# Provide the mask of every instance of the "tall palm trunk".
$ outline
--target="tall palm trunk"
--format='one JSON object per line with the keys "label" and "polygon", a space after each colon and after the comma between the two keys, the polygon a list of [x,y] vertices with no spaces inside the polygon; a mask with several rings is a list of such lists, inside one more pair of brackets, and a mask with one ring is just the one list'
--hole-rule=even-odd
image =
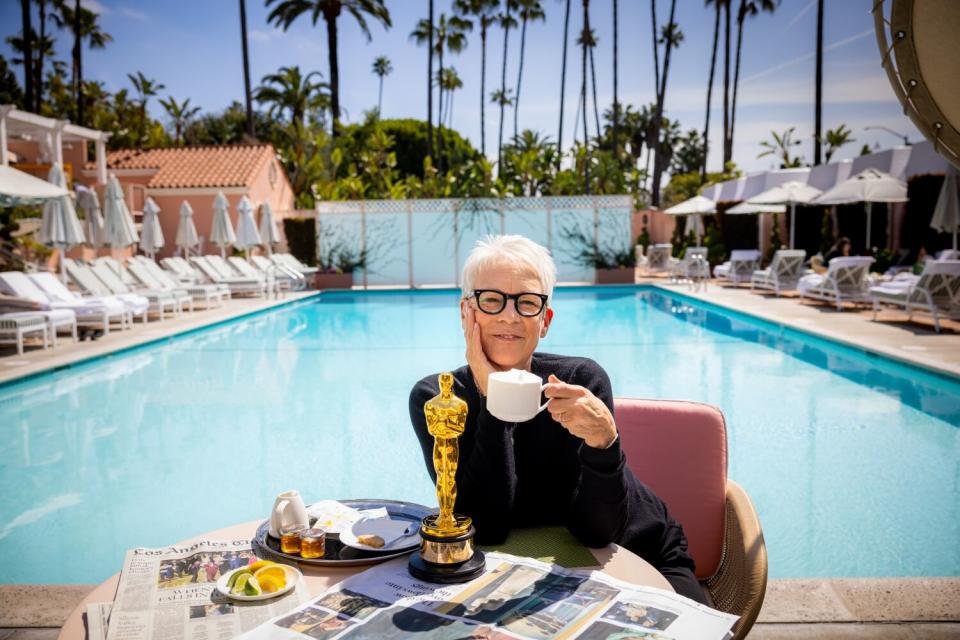
{"label": "tall palm trunk", "polygon": [[481,116],[481,154],[486,159],[485,148],[485,78],[486,58],[487,24],[481,17],[481,87],[480,96],[481,108],[480,112]]}
{"label": "tall palm trunk", "polygon": [[741,8],[738,14],[738,27],[735,64],[732,98],[730,113],[729,142],[731,157],[734,139],[735,122],[739,77],[741,62],[742,37],[745,15],[743,8],[745,0],[741,0]]}
{"label": "tall palm trunk", "polygon": [[31,9],[31,0],[21,0],[22,23],[22,27],[24,47],[24,76],[25,98],[24,108],[28,111],[33,110],[35,101],[34,92],[33,51],[33,35]]}
{"label": "tall palm trunk", "polygon": [[384,76],[381,74],[379,77],[378,102],[378,117],[382,116],[382,97]]}
{"label": "tall palm trunk", "polygon": [[618,81],[618,0],[613,0],[613,138],[612,142],[614,157],[618,164],[620,159],[619,146],[619,124]]}
{"label": "tall palm trunk", "polygon": [[326,22],[328,41],[328,53],[330,72],[330,85],[332,118],[331,131],[332,138],[336,139],[339,133],[340,107],[338,53],[337,54],[338,38],[337,20],[340,12],[340,4],[329,6],[332,8],[324,9],[324,18]]}
{"label": "tall palm trunk", "polygon": [[703,135],[704,143],[703,161],[701,169],[701,181],[706,182],[707,166],[707,159],[709,151],[709,129],[712,101],[712,93],[714,81],[719,36],[720,16],[720,1],[715,2],[715,16],[713,42],[709,76],[707,94],[704,133]]}
{"label": "tall palm trunk", "polygon": [[557,141],[558,151],[556,163],[558,169],[562,160],[563,128],[564,104],[565,90],[565,82],[567,58],[567,51],[569,36],[569,24],[571,0],[566,0],[564,27],[561,79],[559,113],[559,127]]}
{"label": "tall palm trunk", "polygon": [[661,83],[658,92],[659,97],[654,120],[656,131],[656,144],[653,150],[654,156],[654,177],[651,197],[654,207],[660,207],[660,183],[664,169],[660,141],[660,134],[662,127],[662,117],[666,91],[673,40],[671,32],[674,24],[676,0],[672,0],[669,20],[666,27],[668,31],[665,44],[663,69],[660,79]]}
{"label": "tall palm trunk", "polygon": [[584,156],[585,192],[586,196],[591,194],[590,174],[590,159],[589,138],[587,120],[588,103],[587,102],[587,56],[588,58],[587,34],[589,34],[589,0],[583,0],[582,76],[581,89],[582,112],[584,133]]}
{"label": "tall palm trunk", "polygon": [[240,17],[241,25],[242,47],[246,116],[246,125],[247,133],[251,138],[255,137],[255,133],[252,106],[252,98],[250,84],[250,66],[248,48],[246,19],[245,4],[245,0],[239,0]]}
{"label": "tall palm trunk", "polygon": [[433,90],[432,86],[433,78],[433,41],[434,19],[434,7],[433,0],[429,0],[428,7],[428,19],[429,23],[428,38],[428,64],[427,87],[428,94],[427,107],[428,111],[427,124],[427,157],[432,159],[434,155],[434,141],[432,125],[433,105]]}
{"label": "tall palm trunk", "polygon": [[591,76],[592,90],[594,106],[595,124],[596,125],[597,139],[601,135],[597,94],[596,79],[594,56],[594,47],[590,47],[589,52],[589,59]]}
{"label": "tall palm trunk", "polygon": [[442,175],[443,169],[443,154],[444,150],[443,143],[443,135],[442,131],[443,125],[442,117],[443,113],[443,72],[444,68],[443,59],[443,46],[441,42],[439,49],[439,66],[438,89],[438,98],[440,109],[437,125],[438,146],[437,151],[437,165],[438,173]]}
{"label": "tall palm trunk", "polygon": [[724,93],[723,116],[723,161],[724,167],[732,158],[732,148],[730,132],[730,120],[729,111],[730,103],[729,99],[730,77],[730,4],[733,0],[728,0],[724,5],[725,36],[724,55]]}
{"label": "tall palm trunk", "polygon": [[653,52],[654,69],[655,89],[656,99],[659,99],[659,87],[660,83],[659,74],[660,67],[658,45],[657,21],[656,10],[656,0],[650,0]]}
{"label": "tall palm trunk", "polygon": [[515,140],[518,134],[518,122],[519,104],[522,78],[525,46],[525,38],[528,20],[525,14],[522,20],[521,37],[521,46],[519,59],[517,83],[516,93],[514,99],[514,119],[513,123],[514,135]]}
{"label": "tall palm trunk", "polygon": [[[506,25],[504,28],[504,37],[501,84],[501,90],[503,99],[500,102],[500,116],[498,146],[498,174],[502,165],[502,136],[505,113],[506,99],[506,76],[509,33],[509,29]],[[509,0],[506,5],[506,15],[509,20],[511,5]]]}
{"label": "tall palm trunk", "polygon": [[73,28],[75,38],[73,52],[73,78],[76,107],[76,123],[82,127],[84,123],[83,95],[82,72],[82,40],[80,14],[81,7],[80,0],[76,0],[74,10],[74,23]]}
{"label": "tall palm trunk", "polygon": [[43,82],[44,60],[44,54],[46,35],[46,0],[39,0],[39,40],[38,53],[35,74],[35,103],[34,110],[37,114],[40,112],[43,100]]}
{"label": "tall palm trunk", "polygon": [[819,165],[821,161],[822,115],[822,93],[823,71],[823,24],[824,4],[823,0],[818,0],[817,30],[816,33],[816,45],[815,112],[814,160],[814,165]]}

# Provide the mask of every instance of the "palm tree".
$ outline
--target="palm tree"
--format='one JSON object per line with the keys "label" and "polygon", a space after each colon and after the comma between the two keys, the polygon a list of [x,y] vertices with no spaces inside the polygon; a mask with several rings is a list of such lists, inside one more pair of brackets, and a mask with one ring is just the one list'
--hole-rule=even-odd
{"label": "palm tree", "polygon": [[731,12],[732,0],[725,0],[723,7],[724,13],[724,84],[723,107],[723,162],[724,168],[732,159],[732,146],[727,142],[730,138],[729,134],[730,120],[729,116],[730,100],[730,72]]}
{"label": "palm tree", "polygon": [[[815,101],[814,164],[819,166],[821,160],[822,102],[823,60],[823,27],[824,5],[823,0],[818,0],[816,40]],[[827,157],[828,163],[832,152],[828,152]]]}
{"label": "palm tree", "polygon": [[491,102],[500,107],[501,116],[499,124],[498,141],[498,173],[500,170],[502,159],[502,149],[503,127],[504,121],[502,116],[504,109],[512,104],[512,99],[509,91],[499,89],[492,92],[490,96]]}
{"label": "palm tree", "polygon": [[494,24],[497,18],[496,13],[500,0],[454,0],[454,10],[464,17],[471,17],[475,18],[480,30],[481,46],[481,77],[480,98],[481,108],[480,112],[481,118],[481,153],[485,158],[485,95],[486,44],[488,28]]}
{"label": "palm tree", "polygon": [[[596,78],[594,60],[594,50],[598,42],[594,29],[584,29],[581,33],[577,40],[578,45],[587,49],[589,58],[590,76],[592,84],[592,91],[594,103],[595,122],[598,138],[600,135],[600,126],[597,97],[596,84]],[[588,107],[587,103],[584,103],[584,110]]]}
{"label": "palm tree", "polygon": [[255,138],[255,129],[252,106],[252,96],[250,78],[250,64],[249,59],[245,4],[245,0],[239,0],[239,5],[241,28],[242,52],[242,58],[244,77],[244,85],[246,116],[247,135],[251,138]]}
{"label": "palm tree", "polygon": [[[439,70],[438,77],[442,78],[444,74],[444,52],[459,53],[467,46],[466,33],[472,29],[472,22],[455,15],[449,18],[442,12],[436,25],[433,29],[428,20],[420,20],[410,36],[420,44],[424,44],[429,42],[431,35],[435,36],[433,47],[439,61]],[[438,142],[437,165],[438,171],[442,171],[443,147],[442,127],[443,109],[443,84],[438,82],[440,91],[439,95]]]}
{"label": "palm tree", "polygon": [[22,26],[22,49],[24,69],[25,101],[25,109],[29,110],[33,109],[34,103],[34,77],[32,73],[33,63],[33,37],[32,18],[30,6],[30,0],[21,0]]}
{"label": "palm tree", "polygon": [[736,108],[738,90],[741,56],[744,22],[748,16],[755,16],[761,11],[774,12],[780,0],[740,0],[740,4],[737,19],[738,25],[735,66],[728,136],[727,144],[730,149],[731,158],[734,136]]}
{"label": "palm tree", "polygon": [[619,116],[618,87],[618,0],[613,0],[613,136],[612,145],[615,160],[619,161],[621,156],[619,145]]}
{"label": "palm tree", "polygon": [[314,27],[321,18],[326,22],[331,95],[332,124],[331,131],[334,138],[338,135],[340,115],[338,48],[338,30],[337,21],[344,9],[355,19],[368,42],[372,39],[366,19],[369,16],[380,22],[386,28],[392,26],[389,10],[385,6],[384,0],[266,0],[266,6],[277,4],[268,16],[268,21],[282,27],[286,31],[295,20],[304,15],[309,15]]}
{"label": "palm tree", "polygon": [[829,163],[832,157],[837,150],[848,143],[856,142],[852,135],[852,131],[843,124],[841,125],[835,129],[828,129],[822,141],[819,141],[826,145],[825,156],[825,161]]}
{"label": "palm tree", "polygon": [[525,48],[525,39],[527,26],[528,22],[537,21],[545,22],[545,13],[540,0],[517,0],[518,7],[521,20],[521,40],[517,82],[515,94],[514,115],[514,139],[518,134],[518,118]]}
{"label": "palm tree", "polygon": [[438,83],[443,91],[447,94],[446,105],[441,104],[441,113],[447,114],[441,117],[441,122],[446,122],[447,128],[452,128],[452,119],[453,97],[455,91],[463,88],[463,83],[456,71],[454,67],[448,67],[443,70],[442,76],[438,77]]}
{"label": "palm tree", "polygon": [[565,11],[562,62],[559,112],[559,123],[557,147],[558,151],[556,160],[558,169],[562,158],[562,143],[565,89],[565,84],[567,57],[567,48],[569,37],[569,23],[571,0],[566,0],[565,5]]}
{"label": "palm tree", "polygon": [[433,0],[429,0],[428,7],[428,24],[430,25],[428,41],[428,47],[427,91],[428,95],[427,104],[428,108],[427,127],[427,158],[432,161],[434,155],[434,144],[435,144],[432,127],[433,87],[432,88],[433,72],[433,60],[434,50],[433,43],[434,5]]}
{"label": "palm tree", "polygon": [[661,151],[660,132],[663,127],[663,111],[672,50],[680,44],[684,37],[682,32],[674,19],[675,15],[676,0],[672,0],[669,21],[662,27],[659,43],[665,46],[664,54],[663,69],[660,75],[660,84],[657,97],[657,108],[654,121],[656,143],[653,149],[654,161],[654,173],[651,194],[651,199],[653,206],[660,207],[660,180],[666,167],[665,160]]}
{"label": "palm tree", "polygon": [[40,113],[43,99],[43,83],[44,63],[45,53],[52,53],[53,42],[50,38],[49,48],[45,45],[49,37],[46,32],[46,18],[47,0],[35,0],[39,7],[39,31],[37,53],[37,60],[35,70],[36,75],[34,80],[36,89],[35,96],[35,104],[34,109],[36,113]]}
{"label": "palm tree", "polygon": [[[41,40],[36,32],[31,31],[26,39],[21,35],[7,37],[6,41],[18,57],[13,57],[11,61],[18,65],[24,65],[26,79],[33,86],[33,101],[24,105],[27,111],[39,111],[38,103],[42,100],[43,84],[39,81],[40,75],[38,67],[41,56],[53,56],[55,52],[53,39],[49,34]],[[30,42],[30,63],[27,62],[27,42]]]}
{"label": "palm tree", "polygon": [[728,3],[730,0],[705,0],[707,6],[713,3],[715,16],[714,23],[714,29],[710,67],[708,85],[704,132],[703,136],[704,146],[703,164],[701,170],[701,180],[706,181],[707,165],[707,157],[709,150],[709,129],[712,101],[712,94],[714,81],[717,53],[719,38],[719,30],[721,15],[721,9],[723,5]]}
{"label": "palm tree", "polygon": [[264,76],[260,87],[255,90],[253,96],[258,102],[269,104],[269,114],[273,117],[282,118],[289,112],[289,122],[296,128],[303,129],[307,115],[315,111],[327,109],[331,103],[329,85],[313,78],[322,78],[322,73],[315,71],[303,75],[298,65],[290,67],[281,67],[277,73]]}
{"label": "palm tree", "polygon": [[[507,60],[509,36],[509,29],[517,27],[517,21],[511,14],[512,9],[516,6],[516,0],[506,0],[505,5],[505,13],[498,15],[498,22],[503,30],[504,34],[501,84],[500,95],[504,98],[510,97],[506,87],[506,78]],[[500,124],[499,128],[500,132],[498,140],[498,172],[502,161],[502,149],[503,145],[502,136],[504,113],[505,108],[508,104],[512,104],[512,100],[501,99],[499,102],[500,108]]]}
{"label": "palm tree", "polygon": [[773,142],[767,141],[763,141],[759,144],[765,149],[756,158],[760,158],[771,155],[778,156],[781,162],[781,168],[792,168],[801,166],[802,160],[799,156],[795,157],[791,156],[791,151],[792,147],[799,146],[802,141],[793,139],[793,135],[795,131],[795,127],[790,127],[781,134],[779,134],[775,131],[771,131],[771,135]]}
{"label": "palm tree", "polygon": [[590,195],[590,163],[589,138],[587,120],[587,71],[588,41],[590,37],[589,16],[589,0],[582,0],[583,16],[583,24],[581,34],[578,43],[581,48],[582,57],[581,64],[581,84],[580,99],[582,106],[582,111],[584,135],[585,168],[584,177],[584,191],[586,195]]}
{"label": "palm tree", "polygon": [[179,103],[170,95],[167,100],[161,99],[159,101],[173,122],[175,134],[174,138],[175,144],[180,145],[182,142],[182,134],[190,120],[200,112],[200,106],[191,107],[189,98]]}
{"label": "palm tree", "polygon": [[138,71],[135,76],[131,74],[127,74],[129,79],[140,96],[140,108],[139,129],[137,143],[139,149],[145,140],[146,136],[147,112],[146,107],[149,97],[156,96],[160,90],[164,89],[165,85],[154,81],[145,77],[142,72]]}
{"label": "palm tree", "polygon": [[372,70],[374,74],[378,76],[379,80],[378,101],[378,105],[377,112],[379,117],[382,111],[382,94],[384,77],[392,73],[393,69],[390,59],[384,55],[376,57],[372,65]]}
{"label": "palm tree", "polygon": [[92,11],[81,6],[79,0],[75,1],[75,5],[72,9],[67,3],[62,0],[57,4],[58,13],[53,16],[54,20],[60,28],[66,28],[72,30],[74,37],[74,44],[72,55],[73,86],[76,105],[76,124],[84,125],[83,77],[82,70],[82,53],[83,39],[87,40],[90,49],[104,49],[107,44],[114,40],[111,35],[101,30],[97,20],[99,16]]}

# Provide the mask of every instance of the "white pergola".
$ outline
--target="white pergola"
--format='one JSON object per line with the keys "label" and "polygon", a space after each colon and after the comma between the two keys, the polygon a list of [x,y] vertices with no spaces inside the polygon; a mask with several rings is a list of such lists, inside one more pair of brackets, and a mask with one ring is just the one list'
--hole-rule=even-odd
{"label": "white pergola", "polygon": [[[110,133],[75,125],[66,120],[58,120],[19,110],[10,105],[0,105],[0,165],[9,166],[8,139],[15,138],[33,140],[49,147],[53,156],[49,161],[63,165],[63,143],[73,141],[86,142],[91,141],[95,143],[95,154],[97,183],[105,184],[107,180],[106,155],[106,143]],[[78,167],[75,172],[77,176],[82,167]]]}

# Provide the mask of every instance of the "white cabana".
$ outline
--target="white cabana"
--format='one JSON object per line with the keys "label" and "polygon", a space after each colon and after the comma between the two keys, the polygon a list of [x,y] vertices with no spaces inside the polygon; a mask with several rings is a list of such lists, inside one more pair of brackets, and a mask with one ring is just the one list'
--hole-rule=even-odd
{"label": "white cabana", "polygon": [[76,189],[77,195],[77,207],[83,211],[84,215],[86,228],[85,232],[87,244],[92,248],[96,249],[103,245],[104,223],[99,201],[96,191],[79,184]]}
{"label": "white cabana", "polygon": [[238,218],[237,235],[235,243],[236,247],[248,253],[250,249],[263,243],[254,219],[254,207],[247,196],[243,196],[238,204]]}
{"label": "white cabana", "polygon": [[212,227],[210,237],[210,242],[220,247],[222,257],[226,257],[226,249],[235,243],[237,239],[230,219],[229,210],[229,202],[224,194],[221,190],[215,198],[213,207],[214,211]]}
{"label": "white cabana", "polygon": [[769,213],[776,214],[784,214],[786,211],[786,206],[773,204],[755,205],[745,201],[725,210],[725,214],[734,215],[758,215],[757,222],[757,249],[762,251],[764,244],[763,240],[764,236],[764,219],[761,214]]}
{"label": "white cabana", "polygon": [[701,195],[698,195],[674,206],[664,210],[664,213],[673,216],[687,216],[684,233],[688,234],[692,231],[695,235],[697,247],[700,245],[700,240],[704,230],[701,214],[711,214],[716,212],[716,203],[712,200]]}
{"label": "white cabana", "polygon": [[144,205],[140,244],[141,250],[153,260],[158,251],[163,248],[165,241],[159,221],[160,208],[152,198],[148,197]]}
{"label": "white cabana", "polygon": [[104,229],[103,244],[112,248],[122,248],[138,243],[139,237],[132,218],[122,193],[122,189],[115,175],[111,175],[108,180],[105,193],[104,212]]}
{"label": "white cabana", "polygon": [[268,202],[263,202],[261,206],[261,215],[259,229],[262,241],[266,248],[268,255],[272,253],[273,245],[279,244],[281,240],[276,220],[273,215],[272,210]]}
{"label": "white cabana", "polygon": [[814,204],[847,204],[861,202],[866,203],[866,238],[865,249],[869,250],[871,246],[871,230],[872,204],[876,202],[886,203],[907,202],[907,188],[906,183],[891,175],[875,169],[871,168],[857,174],[824,193],[815,200]]}
{"label": "white cabana", "polygon": [[960,190],[960,182],[955,168],[951,167],[947,172],[938,199],[930,225],[934,229],[938,231],[952,234],[952,250],[958,250],[958,230],[960,230]]}
{"label": "white cabana", "polygon": [[185,200],[181,203],[179,215],[179,220],[176,237],[176,246],[182,250],[185,256],[189,256],[191,252],[199,246],[199,240],[193,217],[193,211],[191,205]]}
{"label": "white cabana", "polygon": [[789,181],[750,198],[747,202],[752,205],[789,205],[791,215],[789,245],[792,250],[795,246],[795,230],[796,204],[809,204],[822,193],[819,190],[800,181]]}
{"label": "white cabana", "polygon": [[[85,242],[83,230],[76,213],[72,199],[68,194],[59,197],[47,199],[44,204],[40,232],[38,238],[41,243],[60,250],[61,274],[65,280],[65,271],[62,267],[66,251]],[[49,172],[48,182],[66,191],[66,179],[59,164],[53,164]]]}
{"label": "white cabana", "polygon": [[68,190],[9,166],[0,165],[0,206],[7,206],[37,204],[52,198],[64,197],[70,194]]}

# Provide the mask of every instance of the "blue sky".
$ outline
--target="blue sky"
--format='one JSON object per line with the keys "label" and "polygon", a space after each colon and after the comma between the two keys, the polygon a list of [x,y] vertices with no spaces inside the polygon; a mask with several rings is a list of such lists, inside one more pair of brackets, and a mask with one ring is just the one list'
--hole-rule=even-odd
{"label": "blue sky", "polygon": [[[139,70],[167,86],[162,94],[190,100],[207,111],[215,111],[244,96],[237,0],[84,0],[84,4],[102,13],[102,26],[115,38],[105,51],[85,52],[85,76],[105,82],[112,91],[129,85],[127,73]],[[816,0],[784,0],[774,15],[762,14],[748,21],[745,29],[734,155],[735,162],[748,171],[774,167],[771,158],[758,158],[760,140],[768,139],[770,131],[796,126],[800,155],[812,162]],[[920,135],[900,109],[882,70],[869,10],[873,0],[826,0],[823,128],[845,124],[853,130],[856,142],[838,152],[837,158],[856,156],[863,143],[884,148],[898,144],[897,137],[882,131],[863,131],[866,126],[884,125],[919,141]],[[376,105],[378,83],[370,68],[375,56],[388,55],[395,70],[384,83],[384,117],[426,117],[426,51],[409,39],[409,32],[426,12],[427,0],[386,0],[394,22],[390,30],[371,24],[372,41],[368,43],[350,16],[340,18],[341,102],[349,120],[360,120],[364,111]],[[561,0],[543,0],[548,20],[529,26],[518,124],[556,139],[564,4]],[[676,19],[686,37],[672,59],[666,103],[667,116],[679,119],[684,128],[702,129],[714,15],[701,0],[678,0]],[[326,36],[322,23],[316,28],[303,18],[286,33],[267,24],[268,9],[259,0],[246,0],[253,82],[287,64],[328,74]],[[649,0],[620,0],[620,101],[637,105],[652,101],[654,92]],[[453,125],[480,147],[480,35],[474,34],[463,54],[448,57],[465,84],[455,97]],[[599,100],[603,108],[612,102],[612,2],[605,0],[591,2],[591,21],[599,40],[596,59]],[[570,143],[579,87],[579,60],[573,48],[569,49],[564,144]],[[5,37],[20,31],[19,2],[0,2],[0,54],[11,55]],[[502,56],[502,32],[494,28],[488,40],[487,93],[498,87]],[[722,74],[718,68],[711,125],[711,168],[719,168]],[[519,47],[519,31],[513,31],[509,40],[508,86],[515,86]],[[487,155],[496,155],[497,110],[487,102]],[[58,55],[68,60],[72,39],[66,33],[59,35]],[[571,33],[581,28],[581,2],[572,2]],[[669,0],[658,0],[658,20],[666,21]],[[452,0],[435,0],[435,12],[449,12]],[[163,110],[154,101],[150,112],[163,120]],[[508,112],[504,135],[512,134],[512,115]]]}

